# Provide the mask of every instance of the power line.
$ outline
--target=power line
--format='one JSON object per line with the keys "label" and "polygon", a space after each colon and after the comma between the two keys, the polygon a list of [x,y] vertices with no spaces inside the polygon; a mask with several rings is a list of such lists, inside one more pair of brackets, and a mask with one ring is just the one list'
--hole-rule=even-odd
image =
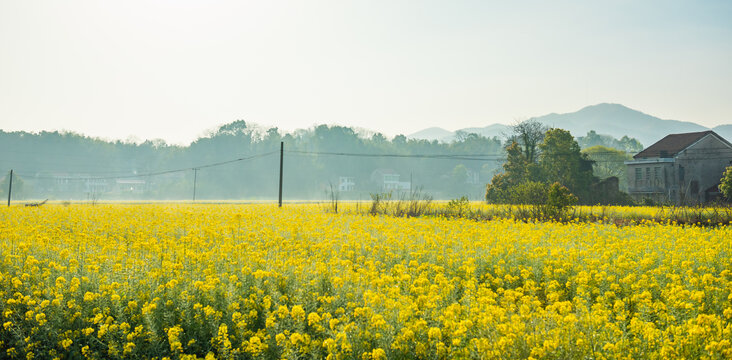
{"label": "power line", "polygon": [[[507,161],[507,157],[503,154],[405,154],[387,153],[383,154],[363,153],[337,152],[295,150],[288,150],[284,153],[303,156],[337,156],[371,158],[395,158],[428,159],[456,160],[473,161],[497,161],[495,162]],[[83,176],[63,178],[70,181],[79,180],[87,180],[91,179],[98,180],[123,179],[157,176],[220,166],[238,162],[250,160],[275,154],[279,151],[273,151],[264,153],[223,161],[190,167],[137,174],[127,175],[118,175],[116,176],[108,174],[123,173],[110,171],[95,173],[98,174],[105,174],[105,176],[96,176],[87,172]],[[633,160],[629,159],[589,159],[596,163],[622,163]],[[586,155],[594,157],[617,155],[622,152],[608,151],[596,152]],[[704,157],[684,158],[688,160],[729,159],[725,156],[706,156]],[[57,179],[60,177],[52,177],[36,176],[22,173],[16,175],[38,179]],[[558,153],[552,152],[551,156],[574,155],[577,153]],[[719,152],[711,151],[705,152],[710,155],[721,155]],[[703,155],[699,151],[696,156]]]}
{"label": "power line", "polygon": [[494,154],[483,155],[479,154],[465,154],[461,155],[455,154],[450,155],[444,154],[378,154],[356,153],[334,152],[322,152],[304,151],[290,150],[285,152],[287,153],[303,155],[318,156],[322,155],[337,156],[365,157],[378,158],[408,158],[431,159],[445,159],[468,160],[484,161],[493,160],[505,160],[504,155]]}
{"label": "power line", "polygon": [[[322,156],[320,155],[333,156],[368,157],[373,158],[406,158],[429,159],[468,160],[475,161],[507,161],[507,156],[500,154],[379,154],[357,153],[335,152],[302,151],[294,150],[284,151],[295,155],[312,156]],[[589,159],[597,163],[623,163],[632,159],[620,159],[616,160],[604,159]],[[590,157],[599,156],[605,156],[618,155],[618,152],[608,151],[603,152],[595,152],[587,155]],[[551,152],[550,156],[569,156],[576,155],[576,153]],[[725,159],[728,157],[706,157],[702,159]]]}
{"label": "power line", "polygon": [[[190,167],[146,173],[129,175],[115,176],[89,176],[70,178],[64,179],[69,181],[80,180],[87,180],[91,179],[96,180],[102,180],[123,179],[136,178],[169,174],[187,171],[195,171],[204,168],[208,168],[220,166],[233,163],[265,157],[277,153],[276,151],[269,152],[240,158]],[[22,175],[26,177],[38,179],[59,179],[56,177],[39,177],[31,175]]]}

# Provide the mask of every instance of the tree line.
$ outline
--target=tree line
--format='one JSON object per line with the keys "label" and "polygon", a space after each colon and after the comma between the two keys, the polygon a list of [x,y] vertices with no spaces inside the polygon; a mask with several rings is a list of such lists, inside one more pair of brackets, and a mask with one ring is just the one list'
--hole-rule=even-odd
{"label": "tree line", "polygon": [[[485,184],[504,169],[503,164],[506,158],[514,165],[515,149],[509,148],[515,134],[505,134],[510,139],[488,138],[474,133],[466,134],[449,143],[408,138],[403,135],[388,138],[382,134],[341,126],[321,125],[289,133],[281,132],[277,127],[265,128],[240,120],[221,126],[186,146],[170,145],[161,140],[148,140],[141,143],[103,140],[68,132],[0,132],[0,168],[4,172],[14,168],[19,183],[24,185],[13,194],[19,198],[83,199],[92,197],[104,199],[190,199],[195,176],[197,199],[271,199],[276,197],[280,141],[286,144],[284,185],[286,198],[293,199],[323,198],[328,189],[337,189],[342,178],[352,179],[353,186],[339,194],[342,199],[367,199],[369,193],[383,191],[383,182],[378,175],[389,173],[411,189],[418,187],[438,198],[448,199],[468,195],[472,200],[484,199]],[[615,139],[591,133],[578,139],[597,146],[626,147],[612,151],[625,155],[640,145],[633,139]],[[518,141],[527,160],[549,159],[550,152],[541,152],[539,145]],[[229,164],[192,170],[202,165],[264,154],[272,154]],[[621,171],[622,161],[602,162],[616,167],[605,172]],[[527,163],[527,172],[534,174],[534,166]],[[597,156],[607,156],[608,151],[600,150]],[[374,156],[358,157],[353,154],[369,154]]]}

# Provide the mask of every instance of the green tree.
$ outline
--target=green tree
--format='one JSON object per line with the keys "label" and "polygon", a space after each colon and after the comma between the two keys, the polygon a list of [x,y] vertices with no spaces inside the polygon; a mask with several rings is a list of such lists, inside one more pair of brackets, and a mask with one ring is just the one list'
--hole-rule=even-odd
{"label": "green tree", "polygon": [[632,156],[623,150],[598,145],[582,150],[582,151],[588,158],[593,161],[593,174],[600,179],[605,179],[613,176],[619,178],[619,185],[620,189],[627,189],[627,178],[625,161],[632,159]]}
{"label": "green tree", "polygon": [[449,178],[449,182],[450,186],[446,187],[448,191],[447,195],[451,197],[456,196],[463,195],[469,193],[471,185],[467,183],[469,170],[466,166],[462,164],[458,164],[450,171]]}
{"label": "green tree", "polygon": [[732,201],[732,165],[726,168],[720,181],[719,189],[725,197],[728,200]]}
{"label": "green tree", "polygon": [[520,148],[523,155],[527,162],[532,163],[536,161],[539,153],[539,145],[543,140],[548,127],[540,123],[534,119],[530,119],[518,123],[512,126],[512,130],[513,134],[507,139],[509,144],[513,142],[517,143]]}
{"label": "green tree", "polygon": [[579,145],[569,131],[555,128],[546,132],[544,140],[539,146],[541,153],[539,157],[539,164],[545,177],[545,181],[550,183],[557,182],[562,185],[567,187],[573,194],[578,195],[580,199],[587,198],[594,179],[592,169],[593,161],[588,158],[586,154],[581,153]]}
{"label": "green tree", "polygon": [[[496,175],[492,178],[491,183],[486,185],[486,200],[495,203],[523,203],[524,194],[529,193],[537,188],[533,185],[521,190],[512,190],[515,188],[523,185],[527,183],[542,183],[544,177],[538,164],[534,161],[530,161],[525,151],[517,142],[513,141],[505,148],[507,159],[503,166],[504,172]],[[533,189],[530,191],[526,189]]]}
{"label": "green tree", "polygon": [[371,140],[372,142],[380,145],[385,143],[389,140],[381,133],[376,133],[372,135]]}
{"label": "green tree", "polygon": [[601,146],[623,150],[627,152],[634,153],[640,152],[643,148],[642,144],[635,139],[624,135],[621,139],[617,139],[611,136],[598,134],[593,130],[591,130],[585,136],[581,136],[576,139],[581,148],[585,149],[597,146]]}
{"label": "green tree", "polygon": [[468,178],[468,169],[462,164],[457,164],[453,169],[451,173],[451,180],[454,184],[463,185],[465,184]]}
{"label": "green tree", "polygon": [[641,151],[645,148],[644,147],[638,140],[634,138],[630,138],[627,136],[623,136],[618,142],[621,146],[619,147],[629,152],[636,153]]}
{"label": "green tree", "polygon": [[512,142],[506,149],[507,159],[503,166],[504,170],[507,175],[507,185],[517,185],[526,181],[543,181],[544,177],[537,163],[526,155],[526,153],[517,142]]}

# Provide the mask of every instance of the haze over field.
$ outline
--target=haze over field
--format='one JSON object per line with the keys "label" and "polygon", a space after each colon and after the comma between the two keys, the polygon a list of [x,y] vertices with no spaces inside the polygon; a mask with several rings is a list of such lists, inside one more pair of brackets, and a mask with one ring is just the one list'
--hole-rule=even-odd
{"label": "haze over field", "polygon": [[337,124],[380,131],[390,137],[437,126],[448,130],[479,128],[554,113],[570,113],[594,103],[618,103],[660,118],[693,122],[707,128],[732,123],[732,102],[729,97],[732,80],[732,2],[719,0],[691,1],[527,1],[506,3],[485,1],[355,2],[331,1],[128,1],[120,2],[28,0],[0,2],[0,129],[8,131],[68,130],[109,139],[126,139],[131,135],[141,139],[163,139],[170,143],[187,144],[201,136],[203,131],[239,119],[289,131],[319,124]]}

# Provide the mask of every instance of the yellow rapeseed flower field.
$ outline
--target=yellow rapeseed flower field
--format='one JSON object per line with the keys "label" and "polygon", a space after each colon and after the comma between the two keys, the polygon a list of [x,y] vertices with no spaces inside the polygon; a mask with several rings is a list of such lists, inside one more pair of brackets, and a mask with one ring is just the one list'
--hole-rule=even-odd
{"label": "yellow rapeseed flower field", "polygon": [[545,359],[732,358],[732,229],[728,226],[702,228],[657,224],[623,226],[581,223],[526,223],[510,220],[478,221],[433,217],[411,218],[327,213],[317,205],[293,205],[280,209],[272,205],[119,204],[1,208],[0,213],[0,358],[30,358],[286,359],[495,359],[526,358]]}

